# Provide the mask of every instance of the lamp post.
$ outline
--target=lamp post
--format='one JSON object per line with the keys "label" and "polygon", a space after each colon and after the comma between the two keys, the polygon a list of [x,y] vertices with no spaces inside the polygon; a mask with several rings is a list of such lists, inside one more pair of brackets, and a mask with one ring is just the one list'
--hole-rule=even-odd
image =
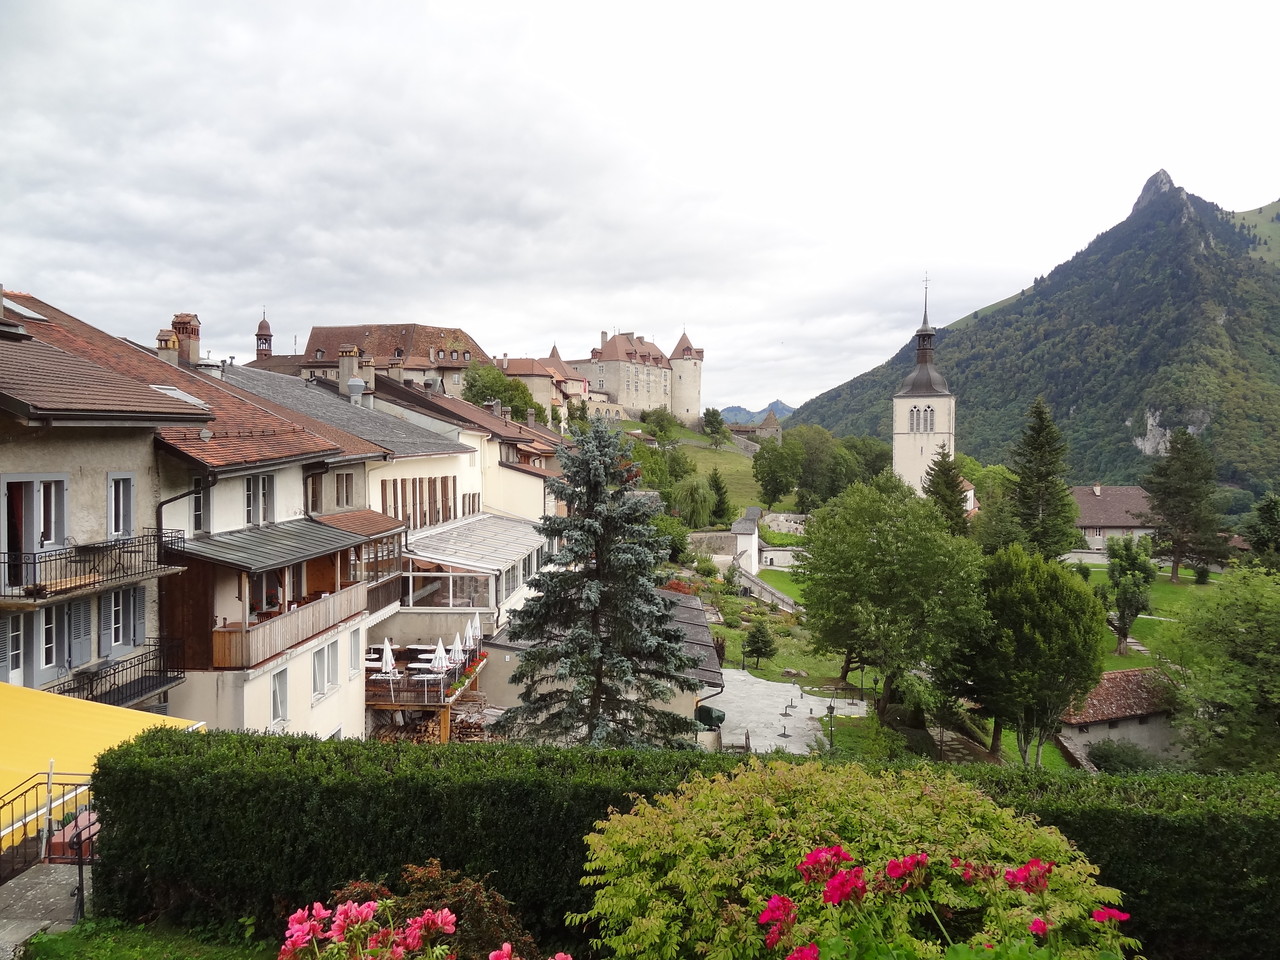
{"label": "lamp post", "polygon": [[829,723],[829,741],[831,750],[834,751],[834,720],[835,708],[833,700],[828,702],[827,711]]}

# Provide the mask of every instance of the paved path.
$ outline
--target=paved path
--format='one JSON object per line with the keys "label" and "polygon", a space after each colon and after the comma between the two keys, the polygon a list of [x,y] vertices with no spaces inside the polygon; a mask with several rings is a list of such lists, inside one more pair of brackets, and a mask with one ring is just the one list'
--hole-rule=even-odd
{"label": "paved path", "polygon": [[[722,743],[726,746],[742,746],[749,731],[752,752],[763,753],[778,749],[791,753],[808,754],[812,745],[826,739],[827,732],[824,720],[829,699],[804,692],[800,682],[782,683],[756,678],[746,671],[725,667],[723,671],[725,686],[723,693],[707,701],[708,705],[723,710],[727,716],[721,729]],[[862,701],[835,700],[837,716],[860,716],[866,713]]]}
{"label": "paved path", "polygon": [[[39,863],[0,886],[0,960],[19,956],[25,942],[38,931],[59,932],[71,928],[75,904],[73,893],[78,882],[76,866],[70,865],[54,865]],[[86,866],[86,902],[91,894],[89,870]]]}

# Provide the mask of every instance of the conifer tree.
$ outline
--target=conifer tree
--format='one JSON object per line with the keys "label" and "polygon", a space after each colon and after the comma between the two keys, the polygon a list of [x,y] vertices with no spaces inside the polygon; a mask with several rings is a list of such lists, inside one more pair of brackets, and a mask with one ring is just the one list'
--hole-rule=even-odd
{"label": "conifer tree", "polygon": [[923,491],[939,508],[952,534],[956,536],[966,536],[969,528],[962,477],[957,463],[944,442],[926,472]]}
{"label": "conifer tree", "polygon": [[1026,425],[1012,452],[1012,468],[1017,478],[1012,490],[1013,512],[1024,534],[1024,543],[1029,550],[1052,559],[1060,557],[1081,544],[1082,536],[1075,525],[1078,509],[1064,480],[1066,445],[1042,397],[1037,397],[1029,411]]}
{"label": "conifer tree", "polygon": [[563,478],[548,480],[550,491],[567,507],[567,516],[544,516],[537,529],[543,537],[560,539],[561,547],[547,569],[529,580],[536,594],[512,615],[509,638],[526,649],[510,681],[524,685],[518,705],[508,710],[496,724],[498,732],[517,738],[551,743],[619,747],[644,745],[673,746],[685,742],[695,729],[693,718],[677,715],[664,707],[678,691],[693,692],[699,683],[684,673],[696,662],[684,649],[682,632],[669,618],[669,604],[657,591],[657,570],[669,546],[652,524],[653,506],[645,499],[628,495],[636,475],[621,436],[600,418],[593,418],[587,430],[572,432],[573,449],[560,449]]}
{"label": "conifer tree", "polygon": [[711,516],[713,522],[719,524],[731,524],[736,517],[736,509],[729,499],[728,487],[718,469],[714,467],[708,477],[708,484],[715,498]]}
{"label": "conifer tree", "polygon": [[1216,468],[1212,456],[1204,443],[1185,429],[1179,429],[1171,436],[1167,455],[1156,464],[1142,483],[1149,496],[1150,512],[1143,517],[1156,528],[1157,552],[1171,560],[1171,582],[1179,582],[1179,566],[1187,561],[1205,564],[1221,558],[1224,550],[1219,533],[1223,520],[1214,505]]}
{"label": "conifer tree", "polygon": [[777,642],[767,624],[763,618],[757,617],[746,637],[743,644],[743,651],[744,657],[754,657],[757,669],[761,658],[769,659],[777,654]]}

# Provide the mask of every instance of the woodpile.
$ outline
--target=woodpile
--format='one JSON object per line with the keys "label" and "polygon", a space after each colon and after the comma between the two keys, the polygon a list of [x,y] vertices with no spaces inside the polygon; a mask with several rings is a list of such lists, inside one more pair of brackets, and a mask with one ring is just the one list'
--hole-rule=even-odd
{"label": "woodpile", "polygon": [[402,724],[381,724],[374,727],[370,734],[370,739],[381,742],[401,741],[405,740],[416,743],[438,743],[440,739],[440,726],[437,714],[428,714],[419,719],[411,720]]}
{"label": "woodpile", "polygon": [[485,713],[488,707],[487,698],[484,694],[470,689],[460,696],[452,707],[450,727],[450,741],[466,743],[473,742],[487,742],[490,738],[485,726],[487,721]]}

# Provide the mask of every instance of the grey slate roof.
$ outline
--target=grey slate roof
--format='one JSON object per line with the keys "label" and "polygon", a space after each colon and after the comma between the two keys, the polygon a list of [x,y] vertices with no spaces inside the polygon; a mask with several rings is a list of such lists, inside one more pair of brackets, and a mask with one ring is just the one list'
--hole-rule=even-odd
{"label": "grey slate roof", "polygon": [[465,453],[474,452],[474,448],[385,412],[356,405],[328,390],[300,378],[242,366],[228,365],[222,374],[228,382],[284,406],[382,446],[397,457]]}
{"label": "grey slate roof", "polygon": [[672,591],[658,590],[659,594],[673,601],[669,618],[684,634],[684,649],[686,653],[698,659],[698,663],[686,671],[686,675],[698,680],[705,686],[723,689],[724,685],[723,673],[715,650],[713,638],[706,620],[705,610],[700,598]]}
{"label": "grey slate roof", "polygon": [[198,539],[186,539],[180,553],[254,574],[283,567],[364,543],[369,538],[308,519],[299,519],[276,524],[247,528]]}

